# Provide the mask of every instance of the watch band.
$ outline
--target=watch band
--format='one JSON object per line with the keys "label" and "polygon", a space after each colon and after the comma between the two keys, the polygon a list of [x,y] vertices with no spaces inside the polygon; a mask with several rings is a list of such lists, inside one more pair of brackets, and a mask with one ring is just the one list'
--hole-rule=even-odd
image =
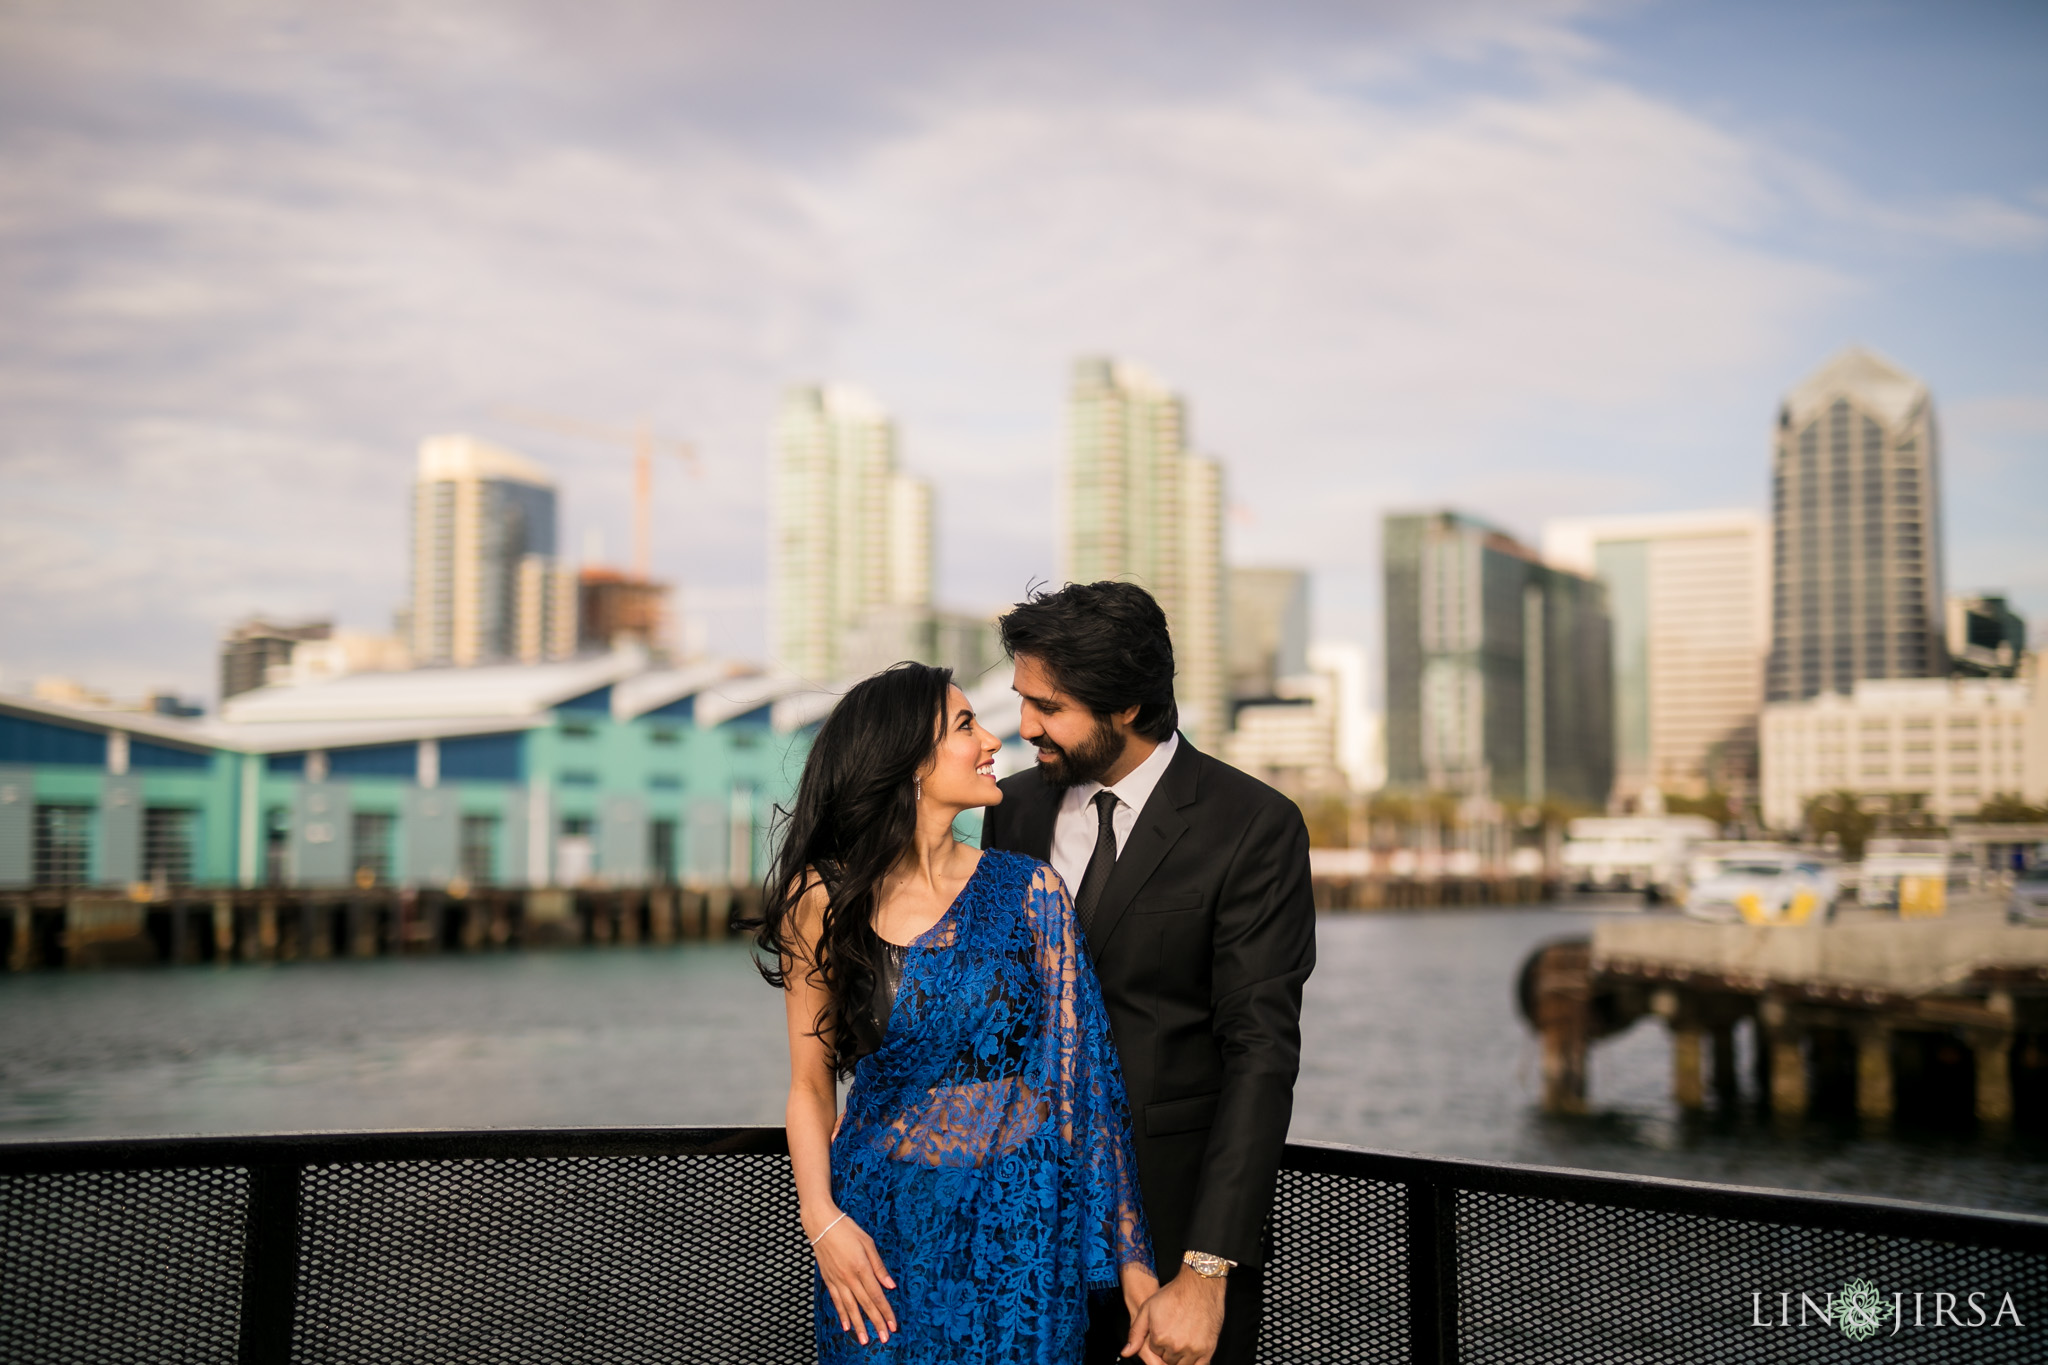
{"label": "watch band", "polygon": [[1236,1266],[1236,1262],[1208,1253],[1190,1250],[1183,1253],[1183,1264],[1204,1278],[1226,1278],[1230,1269]]}

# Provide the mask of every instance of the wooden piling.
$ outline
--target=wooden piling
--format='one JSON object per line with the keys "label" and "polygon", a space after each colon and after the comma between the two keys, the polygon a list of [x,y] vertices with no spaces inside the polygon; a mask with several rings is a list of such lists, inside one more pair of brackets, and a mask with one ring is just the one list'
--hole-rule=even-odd
{"label": "wooden piling", "polygon": [[1551,944],[1538,962],[1536,980],[1537,1025],[1542,1044],[1543,1106],[1548,1113],[1581,1114],[1586,1111],[1586,1064],[1590,1030],[1588,1014],[1589,950],[1584,943]]}
{"label": "wooden piling", "polygon": [[1859,1117],[1869,1126],[1887,1125],[1894,1116],[1895,1093],[1891,1054],[1891,1029],[1879,1019],[1864,1022],[1856,1031],[1857,1061],[1856,1104]]}
{"label": "wooden piling", "polygon": [[276,901],[270,897],[265,897],[257,907],[256,960],[273,961],[277,959],[279,951],[279,930]]}
{"label": "wooden piling", "polygon": [[1740,1103],[1740,1087],[1734,1022],[1730,1019],[1716,1023],[1711,1032],[1712,1062],[1712,1081],[1717,1105],[1725,1111],[1731,1111]]}
{"label": "wooden piling", "polygon": [[1673,1024],[1672,1033],[1673,1055],[1673,1099],[1682,1110],[1697,1111],[1705,1108],[1704,1063],[1705,1034],[1696,1024]]}
{"label": "wooden piling", "polygon": [[1791,1121],[1803,1118],[1808,1109],[1809,1087],[1801,1033],[1788,1024],[1770,1030],[1770,1092],[1772,1113],[1776,1119]]}
{"label": "wooden piling", "polygon": [[216,897],[212,905],[211,924],[214,946],[214,959],[218,964],[232,960],[235,947],[235,903],[233,895],[223,894]]}
{"label": "wooden piling", "polygon": [[2013,1097],[2010,1059],[2014,1035],[2006,1031],[1973,1029],[1966,1032],[1966,1039],[1974,1055],[1976,1081],[1975,1090],[1975,1110],[1977,1119],[1984,1125],[2003,1128],[2011,1124],[2013,1117]]}

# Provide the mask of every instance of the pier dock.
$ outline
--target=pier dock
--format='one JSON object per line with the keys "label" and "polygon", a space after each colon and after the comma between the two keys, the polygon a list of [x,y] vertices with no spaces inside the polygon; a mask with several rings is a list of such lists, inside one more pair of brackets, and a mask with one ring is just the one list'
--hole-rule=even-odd
{"label": "pier dock", "polygon": [[1905,1091],[1935,1109],[1963,1108],[1985,1126],[2011,1126],[2022,1098],[2048,1098],[2048,929],[2009,925],[1989,902],[1959,905],[1943,919],[1906,920],[1877,912],[1846,910],[1835,922],[1790,926],[1704,923],[1665,915],[1622,918],[1598,926],[1591,938],[1547,944],[1525,964],[1520,989],[1523,1014],[1542,1040],[1544,1108],[1554,1113],[1584,1113],[1588,1102],[1588,1057],[1593,1044],[1651,1016],[1663,1021],[1672,1039],[1672,1096],[1683,1111],[1736,1104],[1743,1090],[1737,1030],[1748,1024],[1753,1095],[1776,1118],[1797,1121],[1823,1100],[1852,1110],[1868,1124],[1888,1125],[1899,1111]]}
{"label": "pier dock", "polygon": [[656,886],[608,889],[442,889],[168,888],[129,895],[98,888],[38,888],[0,893],[0,945],[7,970],[214,962],[266,962],[607,944],[656,943],[725,938],[733,921],[758,908],[758,887]]}

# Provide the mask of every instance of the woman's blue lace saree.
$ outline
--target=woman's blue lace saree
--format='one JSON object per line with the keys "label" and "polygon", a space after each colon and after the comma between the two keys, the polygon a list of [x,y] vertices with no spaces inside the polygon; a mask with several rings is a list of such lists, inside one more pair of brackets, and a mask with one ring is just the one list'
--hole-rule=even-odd
{"label": "woman's blue lace saree", "polygon": [[1022,855],[988,850],[946,916],[912,944],[881,1046],[857,1064],[841,1129],[830,1150],[835,1201],[872,1236],[898,1287],[889,1295],[899,1326],[888,1342],[862,1346],[842,1328],[819,1278],[814,1309],[820,1361],[965,1362],[1070,1362],[1080,1359],[1089,1290],[1116,1289],[1122,1264],[1152,1265],[1129,1132],[1126,1099],[1098,983],[1086,960],[1066,888],[1050,867]]}

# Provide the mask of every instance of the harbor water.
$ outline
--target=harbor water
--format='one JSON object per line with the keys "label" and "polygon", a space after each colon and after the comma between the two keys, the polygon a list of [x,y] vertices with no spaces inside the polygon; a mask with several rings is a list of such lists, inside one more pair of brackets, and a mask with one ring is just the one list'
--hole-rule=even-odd
{"label": "harbor water", "polygon": [[[781,999],[755,975],[745,944],[718,943],[259,965],[29,974],[0,979],[0,1141],[152,1134],[217,1134],[296,1130],[781,1123],[787,1071]],[[1589,933],[1597,912],[1567,907],[1324,915],[1319,924],[1319,964],[1303,1009],[1304,1056],[1291,1136],[1373,1147],[1784,1188],[1880,1195],[1981,1208],[2048,1213],[2048,1144],[2036,1137],[1980,1134],[1969,1121],[1867,1134],[1851,1119],[1816,1116],[1787,1131],[1758,1113],[1750,1092],[1736,1112],[1683,1116],[1670,1100],[1670,1041],[1653,1019],[1593,1050],[1590,1115],[1565,1119],[1540,1113],[1537,1045],[1513,1003],[1515,973],[1534,945]]]}

